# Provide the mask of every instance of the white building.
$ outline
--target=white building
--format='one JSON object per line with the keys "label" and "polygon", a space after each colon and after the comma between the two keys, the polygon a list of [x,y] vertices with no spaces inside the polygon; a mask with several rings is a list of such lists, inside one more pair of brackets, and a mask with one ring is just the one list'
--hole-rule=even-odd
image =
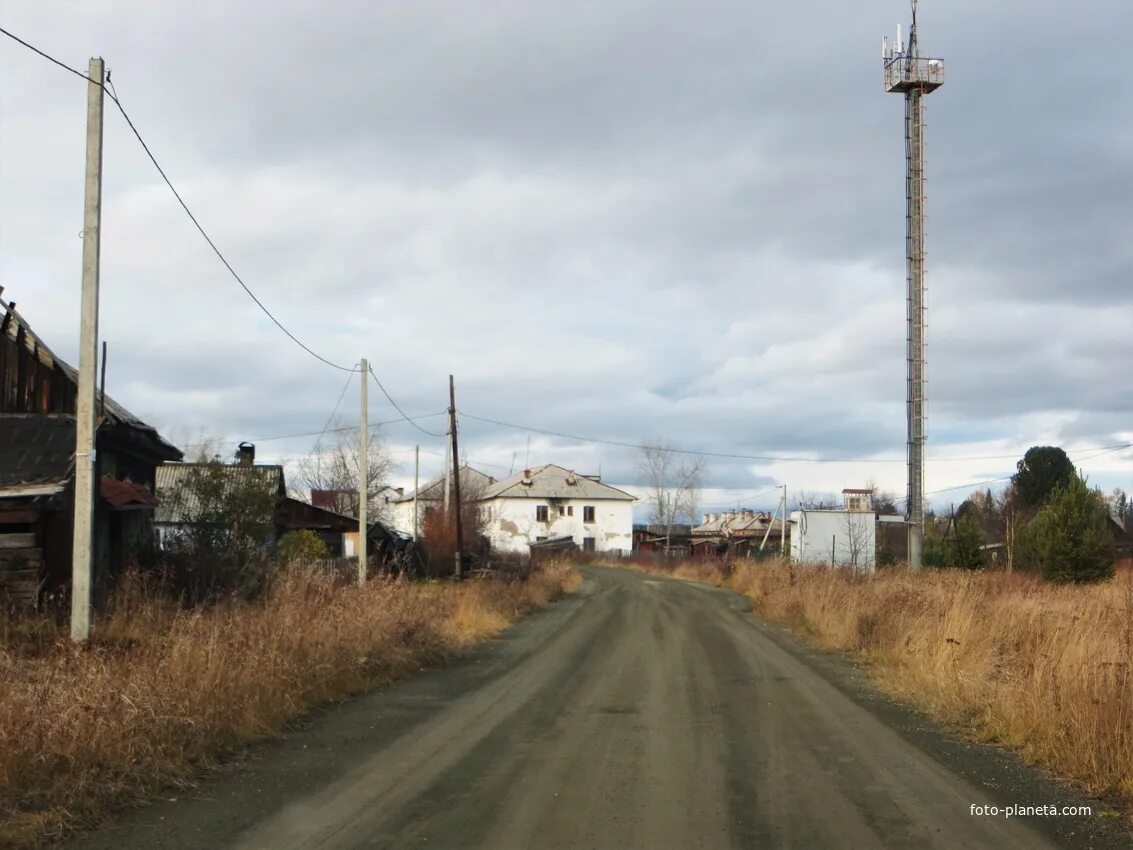
{"label": "white building", "polygon": [[877,567],[877,531],[879,523],[904,523],[904,518],[897,516],[883,516],[871,510],[796,510],[791,513],[789,534],[791,559],[797,562],[846,566],[872,571]]}
{"label": "white building", "polygon": [[498,552],[529,553],[530,544],[541,541],[569,537],[582,551],[629,554],[632,550],[634,496],[601,482],[600,477],[583,475],[556,465],[528,469],[488,486],[481,495],[480,504],[492,549]]}
{"label": "white building", "polygon": [[[404,493],[399,489],[394,496],[387,499],[388,520],[397,531],[414,536],[414,493]],[[444,503],[446,475],[441,475],[421,487],[417,493],[417,502],[418,534],[429,511],[443,507]],[[479,499],[484,490],[495,482],[494,478],[466,464],[459,469],[459,477],[462,502]],[[450,492],[450,499],[455,498]]]}

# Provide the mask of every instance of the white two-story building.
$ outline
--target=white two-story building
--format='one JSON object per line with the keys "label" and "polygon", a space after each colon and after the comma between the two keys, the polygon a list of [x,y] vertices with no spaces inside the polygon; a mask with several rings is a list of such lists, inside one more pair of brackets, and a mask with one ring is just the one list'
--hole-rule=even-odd
{"label": "white two-story building", "polygon": [[480,495],[479,500],[492,550],[499,552],[528,553],[533,543],[570,537],[580,549],[587,552],[629,554],[632,550],[633,510],[635,496],[601,482],[600,477],[583,475],[556,465],[528,469],[488,486]]}

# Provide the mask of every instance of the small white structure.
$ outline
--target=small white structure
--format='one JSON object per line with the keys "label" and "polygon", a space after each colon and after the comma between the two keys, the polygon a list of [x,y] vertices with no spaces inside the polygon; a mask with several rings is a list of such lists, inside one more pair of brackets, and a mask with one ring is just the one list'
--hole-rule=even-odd
{"label": "small white structure", "polygon": [[583,475],[556,465],[527,469],[489,486],[480,494],[480,505],[493,551],[528,554],[532,543],[569,536],[581,550],[588,552],[629,554],[632,550],[634,496],[601,482],[600,477]]}
{"label": "small white structure", "polygon": [[796,510],[791,513],[790,546],[792,561],[850,567],[871,571],[876,568],[877,527],[879,522],[904,522],[902,517],[878,515],[875,511],[823,510]]}

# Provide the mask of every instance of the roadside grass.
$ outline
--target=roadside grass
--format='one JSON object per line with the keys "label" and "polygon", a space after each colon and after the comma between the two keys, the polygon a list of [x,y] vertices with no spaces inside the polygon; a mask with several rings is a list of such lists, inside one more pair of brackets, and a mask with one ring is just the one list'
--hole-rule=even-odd
{"label": "roadside grass", "polygon": [[671,568],[637,564],[630,567],[704,582],[745,594],[759,613],[796,631],[817,647],[851,653],[869,661],[873,678],[884,691],[926,710],[934,718],[975,739],[1012,748],[1029,761],[1080,784],[1087,793],[1119,800],[1133,816],[1133,568],[1127,565],[1109,582],[1084,586],[1054,586],[1033,575],[943,570],[884,569],[872,574],[776,561],[730,563],[684,562]]}
{"label": "roadside grass", "polygon": [[256,740],[277,735],[310,708],[386,684],[489,638],[578,584],[579,577],[571,564],[547,564],[525,580],[492,578],[455,583],[378,578],[361,587],[343,586],[326,576],[296,569],[281,576],[261,603],[228,601],[207,609],[185,610],[136,579],[122,584],[112,605],[96,620],[95,639],[84,649],[71,645],[62,626],[45,617],[17,619],[0,615],[0,847],[36,846],[96,821],[111,808],[172,784],[191,785],[196,772]]}

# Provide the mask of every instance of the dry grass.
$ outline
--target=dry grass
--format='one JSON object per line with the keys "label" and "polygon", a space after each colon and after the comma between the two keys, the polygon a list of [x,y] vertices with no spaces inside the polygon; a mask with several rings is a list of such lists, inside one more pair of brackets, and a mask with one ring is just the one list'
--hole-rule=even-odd
{"label": "dry grass", "polygon": [[262,604],[227,603],[205,611],[183,611],[136,586],[125,590],[97,625],[97,637],[89,648],[74,648],[45,620],[0,623],[0,846],[27,846],[61,835],[73,827],[92,822],[111,807],[172,782],[188,782],[196,770],[254,740],[278,734],[311,707],[387,683],[489,637],[578,583],[577,573],[566,565],[548,565],[526,581],[476,580],[461,584],[377,579],[360,588],[339,586],[325,577],[295,572],[280,580]]}
{"label": "dry grass", "polygon": [[1037,577],[985,572],[884,570],[868,576],[841,569],[793,566],[781,560],[761,563],[741,562],[729,568],[706,564],[678,564],[675,575],[727,587],[750,597],[761,614],[796,629],[819,647],[858,654],[872,662],[871,668],[879,686],[975,738],[1008,746],[1059,776],[1077,781],[1090,793],[1119,799],[1133,815],[1133,568],[1122,568],[1114,580],[1093,586],[1051,586]]}

